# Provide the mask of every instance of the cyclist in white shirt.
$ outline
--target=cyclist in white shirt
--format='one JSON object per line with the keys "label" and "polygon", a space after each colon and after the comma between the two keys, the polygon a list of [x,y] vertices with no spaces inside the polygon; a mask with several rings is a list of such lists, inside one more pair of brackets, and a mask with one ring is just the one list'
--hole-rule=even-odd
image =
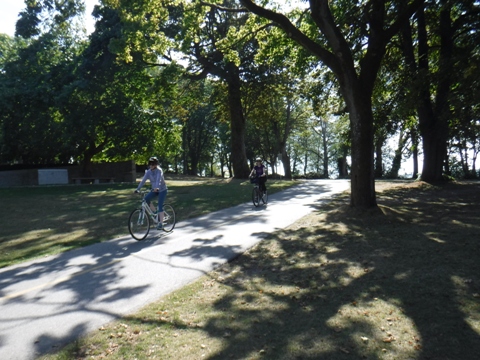
{"label": "cyclist in white shirt", "polygon": [[149,168],[146,172],[140,183],[135,191],[137,194],[143,186],[147,180],[150,180],[151,187],[151,191],[146,195],[145,199],[148,204],[156,197],[158,197],[158,223],[157,230],[161,230],[163,228],[162,224],[163,224],[164,213],[163,206],[166,198],[167,192],[167,186],[164,179],[163,170],[160,168],[158,159],[155,157],[151,157],[148,162]]}

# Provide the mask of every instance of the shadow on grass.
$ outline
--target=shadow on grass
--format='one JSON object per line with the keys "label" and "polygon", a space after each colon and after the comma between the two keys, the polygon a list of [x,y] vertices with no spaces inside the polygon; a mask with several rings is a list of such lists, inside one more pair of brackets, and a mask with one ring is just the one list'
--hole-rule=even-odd
{"label": "shadow on grass", "polygon": [[[348,208],[341,198],[325,207],[306,226],[278,232],[238,259],[234,265],[241,268],[221,283],[232,289],[214,303],[214,308],[222,314],[211,318],[203,329],[223,342],[224,348],[209,359],[254,358],[260,355],[270,359],[349,359],[356,358],[379,359],[477,359],[480,351],[480,247],[478,235],[480,228],[480,185],[450,185],[443,188],[417,188],[386,191],[378,196],[381,212],[374,214],[359,213]],[[329,210],[328,216],[322,215]]]}

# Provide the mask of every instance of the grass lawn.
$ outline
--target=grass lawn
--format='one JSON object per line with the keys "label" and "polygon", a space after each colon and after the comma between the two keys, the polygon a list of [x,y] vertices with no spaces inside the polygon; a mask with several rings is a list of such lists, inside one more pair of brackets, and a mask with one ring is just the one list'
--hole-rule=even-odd
{"label": "grass lawn", "polygon": [[[128,235],[127,223],[130,212],[140,205],[141,198],[133,193],[136,187],[132,184],[107,184],[97,185],[44,186],[23,188],[0,188],[0,268],[35,258],[62,252],[75,248]],[[166,202],[171,204],[175,209],[178,221],[194,217],[217,210],[250,201],[252,188],[248,181],[195,178],[183,181],[181,177],[171,178],[166,178],[169,189]],[[269,180],[267,184],[269,193],[273,193],[295,184],[291,181],[279,181]]]}
{"label": "grass lawn", "polygon": [[315,212],[285,229],[276,232],[235,260],[219,268],[195,282],[158,300],[136,313],[106,325],[57,353],[42,359],[321,359],[363,359],[474,360],[480,357],[480,183],[452,183],[438,188],[419,182],[393,183],[380,181],[377,185],[378,211],[357,212],[348,206],[348,192],[326,204],[322,203]]}

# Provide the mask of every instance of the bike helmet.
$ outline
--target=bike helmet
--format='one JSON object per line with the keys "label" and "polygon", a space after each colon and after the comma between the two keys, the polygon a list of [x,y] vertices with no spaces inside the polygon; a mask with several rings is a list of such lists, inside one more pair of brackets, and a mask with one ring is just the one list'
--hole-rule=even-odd
{"label": "bike helmet", "polygon": [[257,157],[255,161],[258,162],[262,162],[262,159],[258,157],[258,159]]}
{"label": "bike helmet", "polygon": [[148,163],[150,165],[158,165],[159,162],[157,157],[150,157]]}

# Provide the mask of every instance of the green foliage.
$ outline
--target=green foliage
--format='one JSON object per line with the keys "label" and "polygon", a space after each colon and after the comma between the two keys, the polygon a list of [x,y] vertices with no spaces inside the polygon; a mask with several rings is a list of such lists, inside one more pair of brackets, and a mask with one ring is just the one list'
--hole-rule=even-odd
{"label": "green foliage", "polygon": [[21,161],[32,164],[39,164],[66,161],[69,157],[70,150],[64,140],[63,119],[58,110],[56,97],[64,84],[70,80],[73,69],[71,60],[77,56],[83,44],[74,41],[72,34],[69,29],[59,25],[35,39],[29,41],[24,46],[18,47],[16,56],[11,55],[3,65],[3,71],[0,78],[2,88],[9,90],[2,92],[1,101],[4,105],[0,110],[0,118],[2,123],[4,136],[0,156],[3,161]]}
{"label": "green foliage", "polygon": [[[164,167],[176,172],[232,171],[232,163],[245,155],[249,160],[260,155],[273,165],[281,152],[298,173],[332,169],[336,159],[349,157],[352,138],[342,84],[325,65],[330,62],[293,40],[293,33],[284,31],[278,23],[245,11],[241,1],[229,0],[196,1],[174,0],[133,1],[127,0],[103,0],[95,7],[96,31],[86,39],[76,18],[84,11],[83,0],[26,0],[18,22],[16,38],[0,35],[0,162],[40,164],[76,161],[84,162],[134,159],[141,163],[152,154],[159,156]],[[385,144],[401,131],[405,139],[403,157],[419,151],[417,107],[423,92],[448,125],[447,144],[451,158],[459,159],[453,173],[476,174],[472,162],[479,150],[479,32],[478,1],[426,2],[425,13],[428,51],[424,57],[427,67],[412,67],[420,61],[416,50],[411,63],[405,56],[406,44],[417,45],[420,27],[416,16],[410,18],[410,40],[404,27],[388,46],[372,90],[371,103],[376,144]],[[375,64],[366,56],[382,49],[371,49],[378,24],[383,23],[385,32],[411,1],[342,1],[328,2],[335,30],[344,38],[357,77],[363,81],[372,75],[367,71]],[[310,8],[315,3],[297,2],[286,7],[283,1],[264,1],[256,5],[282,12],[291,23],[318,46],[334,55],[334,46]],[[453,45],[449,58],[440,50],[446,37]],[[449,37],[439,24],[441,20],[451,28]],[[365,94],[370,85],[368,79],[361,88]]]}

